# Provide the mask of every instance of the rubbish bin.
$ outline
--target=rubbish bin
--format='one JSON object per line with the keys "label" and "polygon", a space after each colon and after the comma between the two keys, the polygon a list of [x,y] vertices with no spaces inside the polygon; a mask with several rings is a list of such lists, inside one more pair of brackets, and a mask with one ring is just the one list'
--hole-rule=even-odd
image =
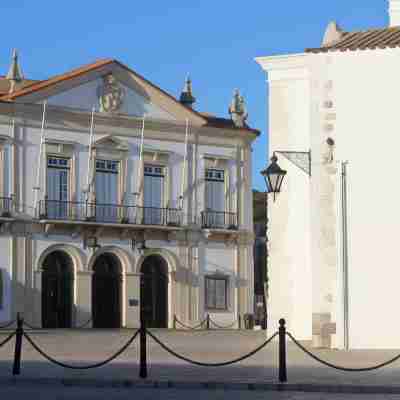
{"label": "rubbish bin", "polygon": [[244,314],[243,318],[244,322],[244,325],[245,329],[249,329],[250,330],[254,329],[254,318],[253,314],[247,313],[249,314]]}

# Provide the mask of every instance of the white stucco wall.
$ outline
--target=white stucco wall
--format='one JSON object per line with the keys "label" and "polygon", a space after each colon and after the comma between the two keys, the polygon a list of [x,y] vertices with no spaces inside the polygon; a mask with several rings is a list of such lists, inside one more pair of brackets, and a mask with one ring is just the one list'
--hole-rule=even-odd
{"label": "white stucco wall", "polygon": [[[281,167],[289,171],[282,193],[270,209],[270,312],[284,314],[294,324],[291,329],[304,339],[311,339],[311,315],[330,315],[330,322],[336,325],[336,335],[332,334],[332,346],[341,348],[344,344],[344,324],[341,246],[340,162],[348,161],[348,214],[349,348],[400,348],[400,341],[397,333],[400,327],[400,320],[394,312],[400,271],[397,265],[397,232],[400,221],[398,209],[400,191],[396,185],[398,172],[397,152],[400,144],[397,100],[400,84],[397,78],[400,62],[400,49],[373,50],[340,52],[259,58],[259,63],[269,72],[270,90],[270,150],[307,150],[306,145],[312,149],[312,177],[308,184],[292,165],[278,155]],[[327,137],[335,140],[334,162],[328,165],[324,160]],[[295,74],[304,67],[302,74],[308,76],[309,85],[300,84]],[[293,260],[304,260],[303,275],[296,274]],[[298,278],[304,285],[296,292],[294,285]],[[310,251],[307,256],[304,249],[307,245]],[[304,295],[308,299],[303,307]],[[294,129],[291,121],[297,121]]]}
{"label": "white stucco wall", "polygon": [[[280,167],[288,171],[282,189],[282,193],[277,196],[276,202],[273,202],[273,196],[269,194],[269,219],[268,234],[269,246],[268,269],[268,324],[272,331],[276,330],[280,318],[286,318],[288,329],[301,339],[311,339],[312,299],[312,281],[310,257],[310,191],[308,175],[286,159],[284,156],[277,154]],[[272,155],[272,151],[308,151],[310,147],[310,84],[304,59],[288,60],[289,66],[283,66],[279,59],[264,67],[268,70],[269,94],[269,147]]]}
{"label": "white stucco wall", "polygon": [[349,309],[350,348],[400,348],[400,339],[397,333],[400,328],[400,318],[394,313],[400,276],[400,270],[398,266],[397,235],[400,219],[399,205],[400,191],[396,183],[398,178],[398,151],[400,143],[397,99],[400,88],[400,83],[397,77],[400,64],[400,49],[349,52],[333,57],[334,69],[334,83],[336,91],[337,123],[337,159],[348,160],[348,212],[349,246]]}

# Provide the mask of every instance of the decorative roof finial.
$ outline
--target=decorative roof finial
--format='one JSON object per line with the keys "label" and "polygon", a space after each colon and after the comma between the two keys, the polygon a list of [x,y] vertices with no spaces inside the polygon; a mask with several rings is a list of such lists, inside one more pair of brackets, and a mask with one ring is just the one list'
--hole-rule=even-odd
{"label": "decorative roof finial", "polygon": [[338,25],[336,21],[331,21],[328,25],[325,31],[324,37],[322,42],[322,46],[327,46],[341,39],[343,35],[343,32],[339,25]]}
{"label": "decorative roof finial", "polygon": [[192,85],[191,80],[189,76],[187,76],[183,89],[180,96],[180,102],[184,105],[189,107],[192,108],[196,100],[192,93]]}
{"label": "decorative roof finial", "polygon": [[7,74],[6,77],[10,82],[10,87],[9,91],[10,93],[14,91],[17,83],[23,80],[23,76],[18,62],[18,54],[16,49],[13,49],[11,65]]}
{"label": "decorative roof finial", "polygon": [[234,94],[229,108],[229,112],[231,116],[232,120],[237,127],[243,127],[248,116],[247,110],[245,104],[244,99],[240,94],[239,90],[237,88],[234,92]]}

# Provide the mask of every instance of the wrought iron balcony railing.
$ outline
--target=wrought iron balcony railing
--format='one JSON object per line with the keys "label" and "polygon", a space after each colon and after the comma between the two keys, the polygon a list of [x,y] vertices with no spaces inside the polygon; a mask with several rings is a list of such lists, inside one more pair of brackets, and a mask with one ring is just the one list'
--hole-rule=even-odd
{"label": "wrought iron balcony railing", "polygon": [[11,216],[11,212],[13,208],[13,199],[10,197],[0,197],[0,216],[3,217],[9,217]]}
{"label": "wrought iron balcony railing", "polygon": [[101,204],[90,202],[59,201],[55,200],[41,200],[39,204],[39,219],[46,219],[72,221],[88,221],[106,223],[120,223],[144,225],[153,225],[178,226],[182,225],[182,211],[178,209],[119,205],[111,204]]}
{"label": "wrought iron balcony railing", "polygon": [[202,228],[215,229],[227,229],[234,230],[238,229],[237,217],[236,213],[228,212],[223,212],[207,210],[202,212],[201,215]]}

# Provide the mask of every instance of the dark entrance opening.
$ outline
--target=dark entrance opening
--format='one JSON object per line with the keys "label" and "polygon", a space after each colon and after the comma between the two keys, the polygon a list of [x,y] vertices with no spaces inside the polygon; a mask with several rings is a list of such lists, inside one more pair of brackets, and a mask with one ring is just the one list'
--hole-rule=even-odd
{"label": "dark entrance opening", "polygon": [[166,262],[162,257],[155,255],[146,257],[141,268],[143,282],[141,288],[140,296],[141,304],[141,309],[142,315],[145,320],[148,327],[155,328],[168,328],[168,267]]}
{"label": "dark entrance opening", "polygon": [[46,256],[42,266],[43,270],[42,275],[42,328],[70,328],[72,319],[73,287],[73,261],[69,255],[62,251],[55,251]]}
{"label": "dark entrance opening", "polygon": [[110,253],[102,253],[96,260],[93,268],[94,272],[92,282],[92,315],[94,328],[121,328],[121,322],[122,288],[122,268],[118,257]]}

